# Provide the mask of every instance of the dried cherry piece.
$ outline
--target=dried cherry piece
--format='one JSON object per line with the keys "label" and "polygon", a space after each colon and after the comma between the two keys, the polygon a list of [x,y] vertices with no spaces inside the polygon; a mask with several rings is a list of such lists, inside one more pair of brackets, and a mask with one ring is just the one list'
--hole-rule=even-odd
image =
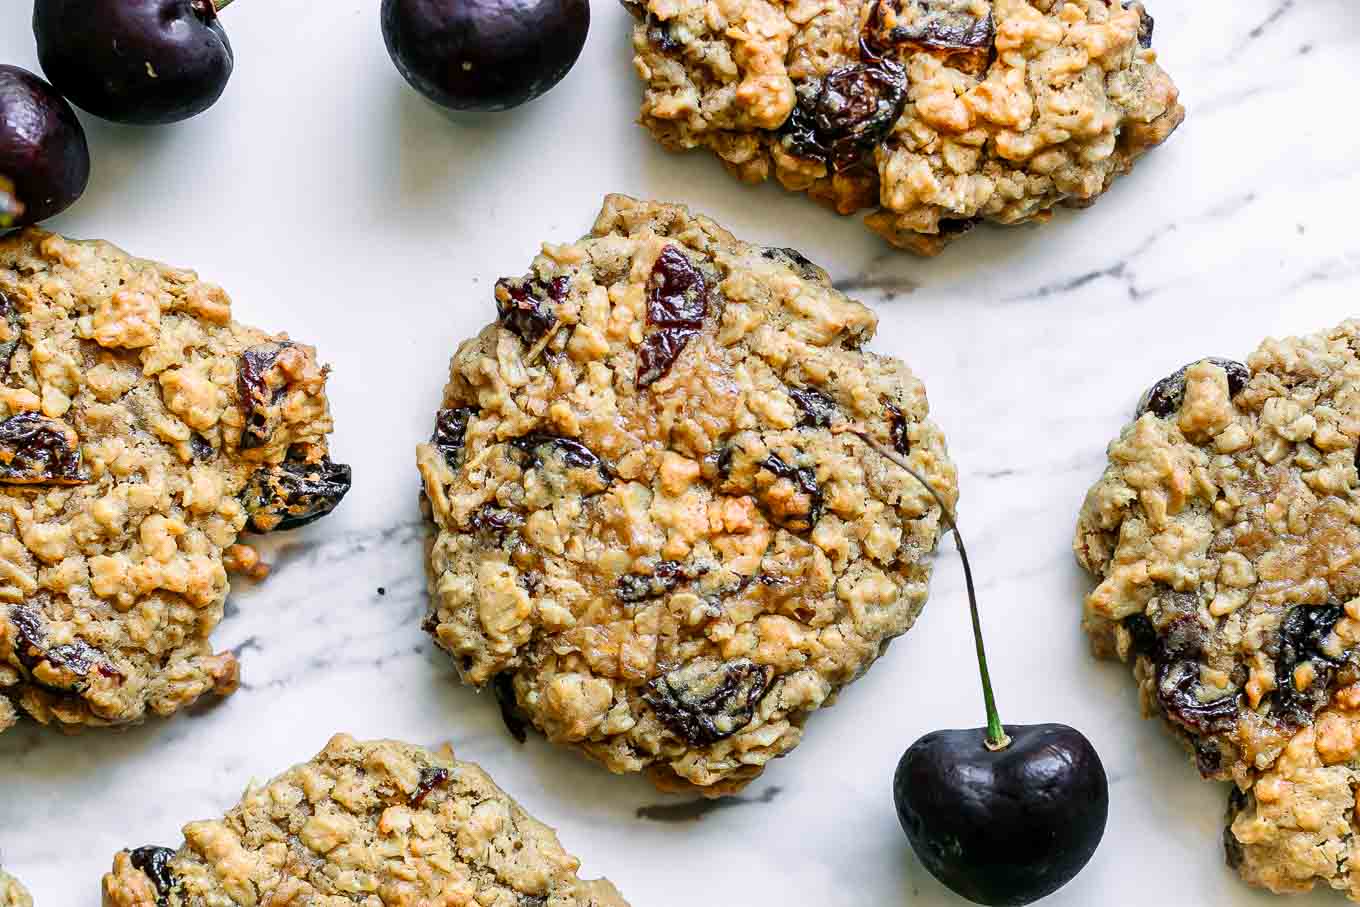
{"label": "dried cherry piece", "polygon": [[1172,374],[1154,384],[1142,397],[1135,412],[1135,420],[1150,412],[1161,418],[1168,418],[1179,409],[1184,399],[1186,372],[1201,361],[1207,361],[1223,369],[1227,374],[1230,398],[1236,397],[1249,383],[1251,377],[1250,368],[1241,362],[1215,357],[1208,358],[1187,364]]}
{"label": "dried cherry piece", "polygon": [[196,432],[191,435],[190,442],[190,447],[193,459],[197,462],[206,462],[215,458],[217,451],[209,440],[200,434]]}
{"label": "dried cherry piece", "polygon": [[1132,651],[1138,655],[1154,656],[1157,650],[1159,642],[1156,632],[1151,622],[1145,614],[1135,614],[1123,620],[1123,626],[1129,633],[1132,640]]}
{"label": "dried cherry piece", "polygon": [[151,881],[156,890],[158,896],[157,907],[168,907],[169,898],[177,883],[169,864],[176,852],[170,848],[157,846],[143,846],[129,852],[130,861],[134,867],[144,873]]}
{"label": "dried cherry piece", "polygon": [[689,341],[700,333],[697,329],[663,328],[646,337],[638,350],[638,367],[635,379],[635,387],[640,390],[649,386],[667,374]]}
{"label": "dried cherry piece", "polygon": [[1155,20],[1147,11],[1143,4],[1134,0],[1127,0],[1123,4],[1124,9],[1136,9],[1140,17],[1140,24],[1138,36],[1138,40],[1141,47],[1149,49],[1152,45],[1155,27]]}
{"label": "dried cherry piece", "polygon": [[826,274],[824,270],[795,249],[784,247],[768,247],[761,250],[761,256],[767,259],[784,263],[806,280],[815,281],[826,281]]}
{"label": "dried cherry piece", "polygon": [[240,445],[243,451],[268,445],[277,427],[280,415],[271,411],[287,391],[287,378],[275,367],[282,352],[294,346],[290,341],[264,343],[249,348],[242,353],[238,360],[237,379],[238,392],[245,419]]}
{"label": "dried cherry piece", "polygon": [[8,340],[0,341],[0,379],[7,375],[13,355],[22,339],[22,320],[18,307],[4,292],[0,290],[0,318],[5,321],[10,335]]}
{"label": "dried cherry piece", "polygon": [[772,669],[743,658],[723,663],[708,658],[695,660],[650,680],[643,698],[651,706],[660,722],[691,745],[706,746],[733,735],[750,723],[754,710],[767,691],[773,675]]}
{"label": "dried cherry piece", "polygon": [[544,447],[556,452],[561,458],[566,466],[574,468],[596,468],[607,479],[609,475],[608,467],[585,445],[578,441],[569,438],[543,433],[532,433],[512,439],[508,442],[511,446],[530,455],[529,464],[532,468],[542,466]]}
{"label": "dried cherry piece", "polygon": [[628,574],[620,578],[616,585],[615,594],[620,601],[627,603],[635,603],[664,596],[672,591],[682,583],[696,580],[710,571],[706,565],[685,565],[677,561],[663,560],[656,564],[652,574]]}
{"label": "dried cherry piece", "polygon": [[450,777],[449,770],[435,765],[422,768],[419,782],[416,790],[410,800],[412,807],[419,808],[434,789],[446,783]]}
{"label": "dried cherry piece", "polygon": [[497,281],[495,296],[499,323],[531,346],[548,333],[557,323],[556,306],[565,301],[571,283],[567,277],[558,277],[546,283],[534,277],[527,276],[519,278],[503,278]]}
{"label": "dried cherry piece", "polygon": [[1196,733],[1204,734],[1228,731],[1235,725],[1239,714],[1240,694],[1229,694],[1209,702],[1202,701],[1196,694],[1201,685],[1200,670],[1207,632],[1192,614],[1174,618],[1165,628],[1155,656],[1158,701],[1170,719]]}
{"label": "dried cherry piece", "polygon": [[649,11],[644,4],[635,0],[621,0],[621,4],[635,20],[646,24],[648,40],[662,51],[667,53],[671,53],[682,49],[682,44],[674,39],[670,31],[668,22],[664,21]]}
{"label": "dried cherry piece", "polygon": [[837,172],[843,172],[862,162],[866,152],[888,135],[902,114],[907,101],[907,83],[905,70],[899,65],[886,59],[844,66],[827,74],[810,103],[807,95],[800,94],[799,102],[780,131],[786,138],[786,146],[791,153],[827,163]]}
{"label": "dried cherry piece", "polygon": [[1244,858],[1244,849],[1232,831],[1231,827],[1234,820],[1250,806],[1248,797],[1235,783],[1230,788],[1228,797],[1227,824],[1223,837],[1226,863],[1230,868],[1235,869],[1239,868]]}
{"label": "dried cherry piece", "polygon": [[[10,608],[9,619],[17,629],[17,639],[16,654],[22,665],[30,668],[40,659],[43,648],[42,641],[46,638],[42,618],[34,608],[26,605],[15,605]],[[32,657],[32,661],[26,660]]]}
{"label": "dried cherry piece", "polygon": [[707,314],[707,287],[703,274],[680,249],[673,245],[668,245],[659,254],[649,275],[646,294],[648,324],[656,326],[698,328]]}
{"label": "dried cherry piece", "polygon": [[510,672],[504,671],[495,675],[492,680],[492,688],[500,709],[502,720],[507,730],[516,741],[522,744],[527,741],[527,729],[529,722],[526,715],[520,709],[513,686],[513,676]]}
{"label": "dried cherry piece", "polygon": [[[1330,658],[1321,650],[1325,641],[1344,614],[1343,608],[1334,605],[1314,606],[1299,605],[1291,609],[1281,624],[1276,667],[1277,688],[1272,695],[1281,718],[1292,725],[1305,725],[1330,699],[1329,685],[1334,672],[1343,659]],[[1316,676],[1304,691],[1299,689],[1294,676],[1295,669],[1304,662],[1312,665]]]}
{"label": "dried cherry piece", "polygon": [[472,407],[443,408],[437,413],[436,425],[431,442],[442,454],[450,468],[457,469],[465,443],[466,429],[471,419],[478,411]]}
{"label": "dried cherry piece", "polygon": [[978,217],[973,218],[949,218],[941,219],[937,225],[938,235],[943,239],[951,241],[971,232],[984,220]]}
{"label": "dried cherry piece", "polygon": [[[881,54],[896,50],[908,52],[925,51],[940,57],[961,69],[975,75],[984,71],[989,63],[995,39],[995,22],[990,11],[980,18],[965,11],[938,8],[926,0],[904,0],[911,8],[911,15],[902,15],[902,0],[878,0],[865,27],[864,43],[874,51]],[[890,3],[892,11],[885,11]]]}
{"label": "dried cherry piece", "polygon": [[810,500],[809,508],[805,517],[790,516],[775,519],[784,528],[797,532],[809,531],[816,524],[820,517],[823,499],[814,469],[810,467],[793,467],[775,454],[771,454],[759,465],[777,477],[791,480]]}
{"label": "dried cherry piece", "polygon": [[524,520],[520,514],[486,504],[474,512],[469,522],[469,529],[474,532],[486,532],[502,533],[512,529],[516,529],[523,525]]}
{"label": "dried cherry piece", "polygon": [[788,393],[802,413],[798,423],[799,427],[828,427],[839,417],[840,412],[834,401],[819,391],[809,388],[789,387]]}
{"label": "dried cherry piece", "polygon": [[38,414],[25,412],[0,421],[0,483],[72,485],[83,484],[90,480],[82,468],[82,458],[75,432],[61,422]]}
{"label": "dried cherry piece", "polygon": [[900,409],[893,404],[889,403],[884,405],[888,413],[889,423],[889,432],[894,448],[904,456],[909,456],[911,448],[909,433],[909,423]]}
{"label": "dried cherry piece", "polygon": [[1210,777],[1218,773],[1222,767],[1222,753],[1217,743],[1211,739],[1201,739],[1196,741],[1193,747],[1196,765],[1202,776]]}
{"label": "dried cherry piece", "polygon": [[352,485],[352,473],[349,465],[333,463],[328,457],[317,462],[287,461],[280,464],[263,467],[255,472],[246,488],[245,497],[251,528],[260,533],[295,529],[309,524],[329,514],[340,504]]}

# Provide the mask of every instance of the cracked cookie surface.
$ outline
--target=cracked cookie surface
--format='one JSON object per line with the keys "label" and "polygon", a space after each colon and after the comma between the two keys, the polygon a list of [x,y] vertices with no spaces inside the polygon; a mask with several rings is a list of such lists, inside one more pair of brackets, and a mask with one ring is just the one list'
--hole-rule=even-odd
{"label": "cracked cookie surface", "polygon": [[27,890],[13,877],[0,869],[0,907],[33,907],[33,901]]}
{"label": "cracked cookie surface", "polygon": [[149,846],[119,853],[103,882],[105,907],[220,907],[224,905],[278,905],[404,907],[430,904],[488,907],[628,907],[609,881],[578,879],[579,860],[564,851],[552,829],[529,816],[476,765],[396,741],[360,742],[344,734],[335,736],[317,757],[249,790],[221,820],[191,822],[183,828],[184,844],[177,849]]}
{"label": "cracked cookie surface", "polygon": [[177,711],[206,694],[227,695],[237,686],[238,666],[233,653],[213,653],[208,637],[221,619],[235,543],[240,532],[291,528],[326,514],[349,487],[349,468],[330,462],[326,444],[332,425],[324,390],[326,372],[310,347],[233,322],[227,294],[191,273],[129,256],[105,242],[78,242],[32,229],[0,240],[0,573],[0,731],[24,714],[45,724],[67,728],[124,725]]}
{"label": "cracked cookie surface", "polygon": [[940,515],[925,487],[841,427],[854,426],[904,454],[953,507],[958,482],[939,429],[929,420],[925,388],[901,361],[864,351],[877,326],[873,312],[832,288],[826,273],[793,250],[751,246],[682,207],[609,196],[590,234],[574,244],[545,245],[526,276],[497,282],[498,320],[456,351],[432,440],[417,449],[428,515],[434,523],[428,551],[431,608],[425,626],[472,686],[493,685],[508,708],[521,712],[553,741],[575,747],[616,772],[646,771],[658,786],[718,796],[738,790],[801,740],[805,720],[869,667],[893,638],[909,630],[926,601],[931,556],[940,536]]}
{"label": "cracked cookie surface", "polygon": [[891,244],[931,256],[982,220],[1007,225],[1048,219],[1056,206],[1083,207],[1092,203],[1145,152],[1165,141],[1185,117],[1176,88],[1152,51],[1152,21],[1142,4],[1087,0],[624,0],[637,20],[633,31],[634,67],[645,85],[640,122],[668,149],[707,147],[743,182],[777,181],[845,215],[869,209],[866,224]]}
{"label": "cracked cookie surface", "polygon": [[1350,321],[1326,333],[1264,342],[1246,363],[1204,359],[1157,383],[1144,397],[1139,416],[1108,449],[1110,465],[1083,503],[1074,545],[1079,562],[1101,581],[1085,601],[1084,625],[1098,654],[1132,662],[1146,713],[1159,715],[1190,746],[1201,774],[1248,786],[1258,773],[1269,770],[1296,735],[1308,729],[1336,691],[1360,679],[1360,496],[1357,492],[1357,444],[1360,434],[1360,322]]}

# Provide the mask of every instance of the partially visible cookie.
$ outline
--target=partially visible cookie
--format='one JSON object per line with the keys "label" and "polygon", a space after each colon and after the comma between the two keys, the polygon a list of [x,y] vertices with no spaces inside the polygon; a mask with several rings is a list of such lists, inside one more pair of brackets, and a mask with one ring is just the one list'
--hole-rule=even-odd
{"label": "partially visible cookie", "polygon": [[336,735],[316,758],[249,790],[221,820],[193,822],[184,827],[185,842],[177,849],[145,847],[119,853],[103,882],[105,907],[224,907],[228,905],[389,905],[464,905],[480,907],[628,907],[608,880],[583,881],[575,875],[580,861],[563,850],[553,830],[529,816],[476,765],[395,741],[360,742],[346,735]]}
{"label": "partially visible cookie", "polygon": [[1273,764],[1339,690],[1360,681],[1360,498],[1356,451],[1360,443],[1360,321],[1349,321],[1332,330],[1309,336],[1265,341],[1246,363],[1212,359],[1197,362],[1158,383],[1144,397],[1135,420],[1109,448],[1109,466],[1081,509],[1075,540],[1077,558],[1100,582],[1085,601],[1084,625],[1098,653],[1132,662],[1147,713],[1160,714],[1192,750],[1205,777],[1235,780],[1243,788]]}
{"label": "partially visible cookie", "polygon": [[0,907],[33,907],[33,901],[26,889],[13,877],[0,869]]}
{"label": "partially visible cookie", "polygon": [[1317,715],[1314,723],[1294,736],[1270,769],[1261,774],[1246,792],[1233,787],[1224,839],[1228,863],[1248,882],[1280,894],[1309,891],[1319,882],[1346,893],[1351,900],[1360,901],[1360,830],[1357,826],[1357,792],[1360,788],[1360,685],[1341,689],[1332,704]]}
{"label": "partially visible cookie", "polygon": [[575,747],[617,772],[646,771],[659,786],[716,796],[736,791],[800,742],[807,719],[871,666],[891,641],[911,627],[926,601],[932,553],[941,534],[940,513],[925,487],[842,428],[853,425],[908,457],[952,507],[958,481],[940,430],[929,418],[925,388],[903,362],[865,350],[877,327],[873,312],[834,289],[824,271],[793,250],[751,245],[682,207],[610,195],[590,234],[575,243],[545,246],[527,274],[496,284],[497,320],[456,351],[432,439],[417,452],[433,533],[428,554],[431,608],[425,625],[468,684],[489,686],[555,742]]}
{"label": "partially visible cookie", "polygon": [[190,272],[131,257],[105,242],[77,242],[32,229],[0,240],[0,731],[23,715],[62,728],[123,725],[178,711],[205,694],[226,695],[237,686],[238,664],[232,652],[213,652],[208,638],[222,617],[230,566],[250,564],[253,552],[235,545],[241,532],[295,528],[330,512],[350,487],[350,470],[328,458],[331,417],[324,391],[327,372],[310,347],[233,322],[227,294]]}
{"label": "partially visible cookie", "polygon": [[868,209],[866,224],[894,245],[930,256],[981,221],[1009,224],[1048,220],[1056,206],[1083,207],[1092,203],[1145,152],[1165,141],[1185,117],[1176,88],[1152,51],[1153,21],[1141,3],[1106,0],[840,0],[818,3],[790,3],[754,0],[624,0],[638,21],[633,30],[634,67],[645,85],[640,122],[668,149],[708,148],[745,183],[773,178],[846,216]]}

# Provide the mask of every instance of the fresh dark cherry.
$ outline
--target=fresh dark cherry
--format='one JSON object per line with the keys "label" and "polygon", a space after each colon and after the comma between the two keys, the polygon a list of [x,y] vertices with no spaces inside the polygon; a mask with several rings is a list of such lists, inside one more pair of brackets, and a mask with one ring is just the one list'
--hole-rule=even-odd
{"label": "fresh dark cherry", "polygon": [[84,192],[90,176],[90,158],[84,131],[70,105],[43,79],[19,67],[0,65],[0,229],[33,224],[54,216],[73,204]]}
{"label": "fresh dark cherry", "polygon": [[537,98],[557,84],[574,65],[585,43],[590,21],[589,0],[382,0],[381,23],[385,44],[398,70],[411,86],[434,102],[454,110],[496,111],[512,108]]}
{"label": "fresh dark cherry", "polygon": [[920,739],[903,755],[892,782],[899,820],[920,860],[935,877],[967,900],[986,905],[1025,905],[1053,893],[1077,874],[1091,858],[1103,835],[1108,811],[1107,779],[1099,756],[1084,735],[1062,724],[1004,727],[1011,743],[1001,751],[989,749],[985,729],[937,731]]}
{"label": "fresh dark cherry", "polygon": [[899,819],[911,846],[927,870],[951,890],[973,902],[994,907],[1020,907],[1047,896],[1065,885],[1085,866],[1102,840],[1108,813],[1108,781],[1100,759],[1089,740],[1073,728],[1061,724],[1001,725],[987,665],[973,578],[964,543],[952,513],[932,486],[896,451],[858,431],[847,429],[918,480],[936,501],[948,530],[952,531],[964,571],[987,719],[987,727],[933,732],[917,740],[903,755],[894,774],[893,795]]}
{"label": "fresh dark cherry", "polygon": [[33,22],[41,64],[50,81],[77,106],[99,117],[120,123],[145,125],[179,122],[204,112],[220,98],[233,71],[234,53],[217,14],[231,0],[35,0]]}

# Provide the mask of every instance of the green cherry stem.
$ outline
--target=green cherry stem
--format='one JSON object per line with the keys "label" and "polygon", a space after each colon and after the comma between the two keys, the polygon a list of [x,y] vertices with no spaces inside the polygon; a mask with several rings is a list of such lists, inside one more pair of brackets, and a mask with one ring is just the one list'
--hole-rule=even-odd
{"label": "green cherry stem", "polygon": [[988,668],[973,577],[964,542],[953,514],[933,486],[897,452],[885,446],[857,428],[847,427],[841,430],[854,434],[869,447],[904,470],[925,488],[938,505],[948,529],[952,532],[963,567],[969,601],[973,631],[987,720],[986,747],[993,752],[1005,750],[1013,742],[1006,733],[998,713]]}
{"label": "green cherry stem", "polygon": [[234,0],[212,0],[212,4],[217,12],[221,12],[227,8]]}

